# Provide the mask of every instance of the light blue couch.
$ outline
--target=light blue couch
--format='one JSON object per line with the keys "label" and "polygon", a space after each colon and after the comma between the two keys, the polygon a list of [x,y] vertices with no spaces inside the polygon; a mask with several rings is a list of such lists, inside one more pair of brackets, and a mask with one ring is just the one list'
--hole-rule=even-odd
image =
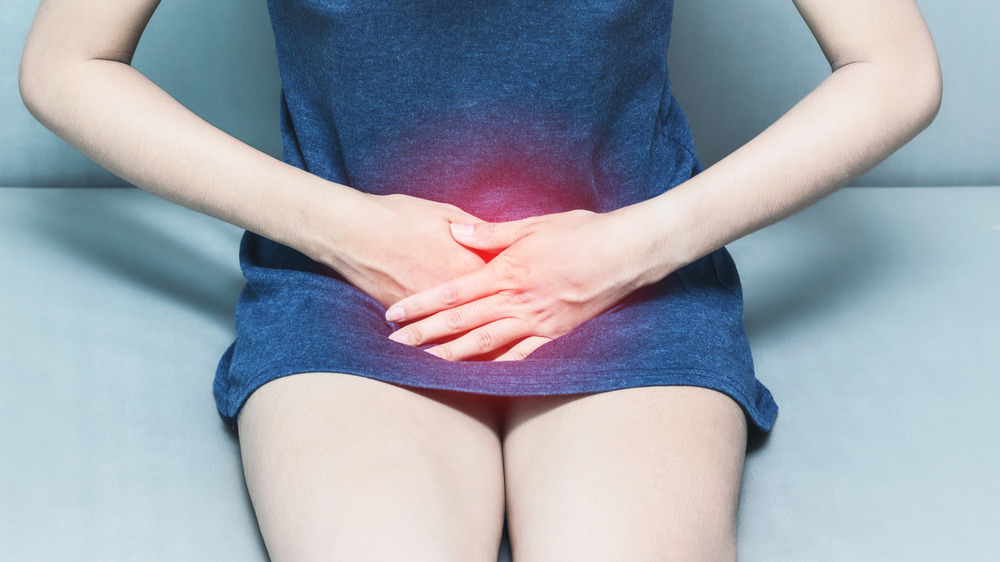
{"label": "light blue couch", "polygon": [[[782,409],[770,438],[751,445],[740,507],[740,548],[743,561],[996,561],[1000,547],[1000,409],[995,402],[1000,390],[1000,188],[850,188],[787,220],[730,246],[742,273],[747,305],[745,320],[760,378],[772,389]],[[266,560],[242,476],[237,442],[216,414],[210,388],[216,362],[233,337],[232,311],[242,282],[236,259],[239,230],[131,189],[9,189],[0,190],[0,289],[0,373],[0,558],[19,561]]]}

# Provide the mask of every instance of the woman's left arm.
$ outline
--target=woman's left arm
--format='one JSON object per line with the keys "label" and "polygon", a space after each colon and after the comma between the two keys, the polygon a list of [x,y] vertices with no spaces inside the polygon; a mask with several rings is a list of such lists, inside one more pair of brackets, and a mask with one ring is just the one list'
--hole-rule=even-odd
{"label": "woman's left arm", "polygon": [[448,359],[464,359],[498,350],[502,359],[516,359],[599,313],[636,288],[658,281],[677,269],[741,237],[799,211],[862,175],[926,128],[938,113],[942,89],[941,69],[931,35],[914,0],[795,0],[795,5],[816,38],[832,68],[832,74],[799,103],[750,142],[695,177],[650,200],[603,215],[576,211],[504,223],[456,227],[455,239],[470,247],[499,251],[497,257],[480,270],[402,300],[387,311],[389,320],[414,321],[393,334],[392,339],[413,345],[433,342],[448,335],[465,334],[429,350]]}
{"label": "woman's left arm", "polygon": [[827,79],[764,132],[702,174],[656,198],[635,207],[648,225],[662,220],[674,224],[673,228],[657,229],[659,250],[682,251],[681,255],[662,254],[661,263],[687,263],[745,235],[792,215],[864,174],[926,128],[937,114],[942,94],[941,70],[932,37],[914,0],[794,0],[797,8],[815,36],[833,71]]}

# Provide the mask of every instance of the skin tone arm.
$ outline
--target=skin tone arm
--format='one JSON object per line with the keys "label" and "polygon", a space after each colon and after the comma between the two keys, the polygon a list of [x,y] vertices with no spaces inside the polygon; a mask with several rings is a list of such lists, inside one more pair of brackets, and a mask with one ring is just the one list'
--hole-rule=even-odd
{"label": "skin tone arm", "polygon": [[[42,0],[25,44],[19,71],[20,94],[28,109],[43,124],[92,159],[120,177],[153,194],[249,230],[293,248],[330,267],[386,305],[405,296],[481,267],[485,263],[478,254],[458,244],[448,233],[449,222],[479,220],[452,206],[401,195],[374,196],[325,180],[254,149],[200,119],[129,64],[141,35],[159,0]],[[386,225],[376,231],[371,228],[374,224]]]}
{"label": "skin tone arm", "polygon": [[926,128],[936,115],[941,100],[941,71],[933,41],[914,0],[796,0],[795,4],[820,45],[834,72],[816,89],[752,141],[702,173],[653,199],[606,214],[575,211],[498,224],[452,225],[455,239],[470,247],[500,253],[482,269],[399,301],[386,312],[389,318],[408,323],[390,338],[411,345],[432,343],[446,336],[465,334],[427,350],[451,361],[480,355],[504,360],[523,358],[534,349],[600,313],[637,288],[661,280],[670,273],[728,243],[801,210],[863,174]]}

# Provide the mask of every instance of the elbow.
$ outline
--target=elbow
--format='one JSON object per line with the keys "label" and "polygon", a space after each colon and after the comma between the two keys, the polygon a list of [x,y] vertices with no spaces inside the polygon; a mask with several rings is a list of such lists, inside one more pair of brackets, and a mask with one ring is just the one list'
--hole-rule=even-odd
{"label": "elbow", "polygon": [[66,119],[68,107],[71,103],[71,97],[76,89],[75,79],[76,65],[69,61],[33,56],[27,49],[22,56],[18,69],[18,89],[22,102],[30,114],[45,127],[59,134],[60,126]]}
{"label": "elbow", "polygon": [[900,49],[892,55],[879,56],[833,65],[835,75],[840,70],[865,73],[870,86],[865,89],[869,100],[879,105],[891,128],[908,141],[925,129],[932,123],[940,111],[943,95],[943,77],[941,65],[933,42],[929,41],[910,45],[909,49]]}
{"label": "elbow", "polygon": [[39,109],[39,92],[42,88],[40,84],[41,81],[40,72],[31,61],[31,57],[26,53],[23,53],[19,64],[17,77],[19,94],[22,102],[30,113],[37,118]]}
{"label": "elbow", "polygon": [[942,103],[943,93],[943,78],[940,65],[936,64],[932,80],[932,84],[929,89],[928,101],[925,116],[925,123],[924,127],[928,126],[938,115]]}
{"label": "elbow", "polygon": [[29,37],[25,44],[20,57],[17,77],[19,94],[22,102],[30,114],[46,126],[51,128],[51,120],[64,110],[67,99],[74,91],[72,80],[81,59],[68,54],[62,49],[56,49],[51,46],[52,42],[36,39],[29,31]]}
{"label": "elbow", "polygon": [[932,43],[925,48],[921,50],[921,55],[912,57],[904,64],[900,65],[896,75],[900,77],[898,95],[903,107],[906,107],[914,128],[913,135],[917,134],[925,129],[934,121],[940,110],[943,94],[943,77],[940,62],[935,48]]}
{"label": "elbow", "polygon": [[940,110],[943,94],[943,78],[940,64],[935,53],[933,60],[925,62],[911,71],[912,79],[910,83],[908,96],[910,100],[917,133],[924,130],[934,121]]}
{"label": "elbow", "polygon": [[27,48],[22,54],[18,69],[18,90],[22,101],[29,113],[44,124],[46,120],[45,115],[51,112],[56,93],[57,69],[41,60]]}
{"label": "elbow", "polygon": [[940,110],[943,94],[943,83],[941,69],[936,57],[931,60],[900,62],[851,63],[840,66],[837,70],[851,73],[858,72],[865,77],[859,79],[857,93],[879,113],[884,132],[896,140],[889,141],[900,147],[924,130],[933,122]]}

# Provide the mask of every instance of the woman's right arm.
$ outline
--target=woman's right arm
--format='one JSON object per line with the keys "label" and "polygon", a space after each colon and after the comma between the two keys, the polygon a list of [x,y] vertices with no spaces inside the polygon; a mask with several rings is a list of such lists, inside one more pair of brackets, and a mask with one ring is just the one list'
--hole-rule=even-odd
{"label": "woman's right arm", "polygon": [[[356,285],[384,301],[429,285],[446,270],[467,271],[483,263],[477,256],[451,241],[446,222],[470,216],[452,207],[406,197],[374,197],[314,175],[272,157],[240,141],[202,120],[130,65],[139,38],[160,0],[42,0],[24,46],[19,73],[20,94],[29,111],[45,126],[105,168],[134,185],[163,198],[246,229],[293,248],[340,271]],[[385,254],[403,251],[432,263],[388,263],[397,257]],[[370,235],[375,223],[395,220],[395,224],[381,225],[380,236],[389,240],[381,245]],[[394,231],[415,226],[409,223],[425,223],[423,237]],[[426,246],[418,252],[393,239],[406,239]],[[440,238],[435,231],[438,222],[442,226]]]}
{"label": "woman's right arm", "polygon": [[136,45],[159,0],[42,0],[25,44],[19,74],[20,92],[27,108],[41,123],[109,171],[153,194],[297,248],[314,243],[300,238],[312,230],[301,224],[309,216],[305,211],[317,190],[336,190],[343,210],[357,204],[355,190],[333,184],[273,158],[241,142],[199,118],[130,65]]}

